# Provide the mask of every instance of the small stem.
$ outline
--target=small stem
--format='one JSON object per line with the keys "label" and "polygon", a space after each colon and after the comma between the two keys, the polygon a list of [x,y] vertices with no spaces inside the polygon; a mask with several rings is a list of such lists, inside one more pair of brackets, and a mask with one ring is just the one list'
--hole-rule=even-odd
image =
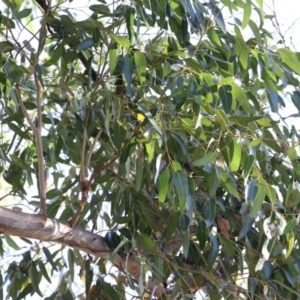
{"label": "small stem", "polygon": [[15,86],[16,93],[18,98],[21,109],[28,123],[34,134],[35,136],[37,133],[37,129],[33,123],[28,113],[27,109],[26,109],[22,100],[20,91],[18,83],[16,83]]}
{"label": "small stem", "polygon": [[85,154],[86,136],[86,127],[84,127],[82,135],[81,155],[81,160],[80,177],[80,184],[82,185],[84,184],[87,170],[87,166],[85,164]]}
{"label": "small stem", "polygon": [[131,137],[125,144],[121,150],[117,154],[113,159],[104,165],[100,167],[96,170],[94,171],[90,178],[88,182],[89,185],[91,185],[95,177],[102,171],[106,169],[110,166],[117,160],[127,147],[129,144],[131,140]]}
{"label": "small stem", "polygon": [[[89,180],[88,182],[84,181],[81,185],[82,195],[80,203],[78,208],[75,214],[71,219],[69,223],[72,228],[78,220],[84,208],[88,195],[90,188],[91,185],[95,177],[103,170],[104,170],[114,163],[120,156],[122,153],[126,148],[130,142],[130,138],[127,143],[126,143],[118,154],[110,161],[106,164],[100,167],[96,170],[94,171]],[[97,133],[100,135],[102,131],[101,130]]]}
{"label": "small stem", "polygon": [[78,220],[83,210],[88,197],[88,194],[90,189],[90,185],[85,182],[81,185],[82,195],[81,200],[79,204],[79,206],[76,212],[69,222],[70,227],[73,227]]}
{"label": "small stem", "polygon": [[22,111],[29,125],[32,130],[35,137],[36,143],[36,148],[38,159],[38,176],[39,182],[40,204],[40,214],[46,216],[46,190],[45,179],[44,164],[43,151],[41,134],[42,122],[41,117],[42,119],[41,106],[41,91],[36,72],[35,71],[34,75],[37,91],[37,100],[38,122],[38,128],[34,125],[22,100],[22,99],[18,83],[16,83],[15,88],[18,100]]}
{"label": "small stem", "polygon": [[88,155],[86,161],[86,168],[88,168],[90,164],[92,154],[95,148],[97,142],[104,129],[103,125],[98,132],[94,140],[88,153]]}

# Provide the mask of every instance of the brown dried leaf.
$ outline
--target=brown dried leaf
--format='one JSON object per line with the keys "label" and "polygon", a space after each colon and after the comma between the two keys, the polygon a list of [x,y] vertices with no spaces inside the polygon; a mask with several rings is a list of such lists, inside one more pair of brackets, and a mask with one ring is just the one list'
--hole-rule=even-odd
{"label": "brown dried leaf", "polygon": [[93,285],[90,290],[90,299],[92,299],[92,300],[97,298],[98,294],[98,289],[96,285]]}
{"label": "brown dried leaf", "polygon": [[228,232],[230,229],[230,225],[228,221],[229,220],[227,220],[223,218],[219,218],[218,217],[217,222],[222,234],[227,238],[229,238],[229,234]]}

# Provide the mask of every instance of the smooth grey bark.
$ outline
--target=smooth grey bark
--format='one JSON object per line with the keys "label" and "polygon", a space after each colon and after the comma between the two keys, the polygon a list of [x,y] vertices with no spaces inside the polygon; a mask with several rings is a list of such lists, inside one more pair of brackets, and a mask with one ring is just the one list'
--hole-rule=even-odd
{"label": "smooth grey bark", "polygon": [[[78,226],[72,227],[69,226],[68,222],[62,222],[56,219],[46,218],[40,214],[32,214],[11,210],[0,206],[0,233],[21,237],[37,239],[41,241],[52,242],[68,246],[85,252],[93,255],[98,258],[99,257],[109,260],[112,250],[107,246],[103,237],[97,234],[88,231]],[[133,279],[137,282],[139,281],[141,266],[134,256],[130,256],[123,260],[120,256],[116,255],[114,258],[113,263],[121,270],[130,274]],[[164,287],[155,285],[151,282],[148,282],[147,285],[154,295],[160,297],[164,292]]]}
{"label": "smooth grey bark", "polygon": [[30,214],[7,209],[0,206],[0,232],[6,234],[22,237],[38,239],[38,240],[57,243],[78,249],[98,257],[109,259],[111,251],[107,246],[103,237],[94,233],[92,233],[78,226],[70,227],[67,222],[62,222],[56,219],[46,218],[39,214]]}

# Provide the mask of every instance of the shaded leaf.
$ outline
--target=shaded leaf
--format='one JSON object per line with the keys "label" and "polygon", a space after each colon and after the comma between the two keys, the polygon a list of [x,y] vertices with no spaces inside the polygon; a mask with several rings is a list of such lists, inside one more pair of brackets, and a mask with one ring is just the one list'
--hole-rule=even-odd
{"label": "shaded leaf", "polygon": [[182,213],[185,209],[188,195],[188,183],[186,174],[182,171],[178,171],[174,173],[173,173],[172,177],[175,187],[175,189],[177,193],[179,204],[179,208]]}
{"label": "shaded leaf", "polygon": [[86,38],[86,39],[82,41],[77,45],[76,50],[79,52],[86,49],[91,48],[95,43],[94,39],[92,38]]}

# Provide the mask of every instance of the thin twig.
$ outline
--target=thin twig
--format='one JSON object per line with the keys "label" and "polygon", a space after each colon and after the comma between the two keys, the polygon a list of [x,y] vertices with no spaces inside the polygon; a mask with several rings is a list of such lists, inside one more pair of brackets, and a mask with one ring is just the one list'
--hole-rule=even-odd
{"label": "thin twig", "polygon": [[[42,134],[42,129],[43,125],[42,120],[42,94],[43,92],[41,88],[41,84],[38,78],[37,70],[35,70],[34,75],[34,79],[36,87],[36,92],[37,114],[37,120],[36,135],[35,133],[37,151],[38,161],[38,173],[39,179],[40,201],[40,214],[47,216],[46,215],[46,191],[45,172],[44,159],[43,155]],[[46,37],[45,32],[45,25],[42,25],[40,32],[38,48],[36,55],[35,64],[35,68],[39,62],[39,57],[43,48]]]}
{"label": "thin twig", "polygon": [[126,143],[116,156],[110,161],[104,165],[100,167],[96,170],[94,171],[90,178],[88,182],[89,185],[91,185],[91,184],[97,175],[102,171],[106,169],[114,163],[120,156],[130,143],[131,139],[128,139],[127,143]]}
{"label": "thin twig", "polygon": [[[32,121],[24,104],[21,96],[20,89],[17,82],[15,85],[16,94],[19,101],[19,104],[24,115],[29,125],[32,130],[35,137],[36,144],[36,148],[38,159],[38,176],[39,182],[40,204],[40,214],[46,215],[46,191],[44,171],[44,164],[43,153],[41,133],[41,129],[42,125],[41,120],[38,120],[38,127],[35,126]],[[41,93],[39,84],[37,81],[36,85],[37,89],[37,102],[38,118],[41,117],[41,103]],[[35,81],[38,80],[36,73],[34,73]]]}
{"label": "thin twig", "polygon": [[[38,159],[38,173],[40,204],[40,214],[46,216],[46,191],[45,172],[43,152],[42,139],[42,129],[43,125],[42,120],[42,92],[41,85],[39,81],[37,72],[35,69],[34,74],[34,78],[36,89],[37,118],[37,126],[35,126],[27,111],[22,99],[20,89],[18,83],[16,83],[15,88],[21,109],[29,125],[32,130],[35,137],[37,155]],[[34,64],[37,65],[39,61],[39,57],[42,50],[46,38],[45,34],[44,25],[40,30],[39,43]]]}
{"label": "thin twig", "polygon": [[84,181],[81,185],[82,195],[81,200],[79,204],[79,206],[76,212],[69,222],[69,226],[73,227],[78,220],[83,210],[87,200],[90,187],[96,176],[102,171],[106,169],[114,163],[120,156],[130,143],[131,139],[130,138],[120,151],[116,155],[113,159],[104,165],[95,170],[88,181]]}
{"label": "thin twig", "polygon": [[39,178],[40,198],[40,214],[46,215],[46,192],[45,171],[44,163],[43,150],[42,139],[41,135],[42,129],[42,108],[41,99],[42,93],[40,84],[38,80],[38,77],[36,72],[34,72],[34,77],[37,90],[37,104],[38,120],[37,133],[35,134],[38,160],[38,174]]}
{"label": "thin twig", "polygon": [[16,83],[15,86],[16,94],[19,101],[20,106],[23,113],[28,123],[34,134],[35,136],[37,133],[37,129],[33,123],[28,113],[27,109],[26,109],[22,100],[20,91],[18,83]]}
{"label": "thin twig", "polygon": [[87,166],[85,166],[85,154],[86,138],[87,134],[86,131],[86,127],[85,125],[83,131],[82,136],[81,154],[80,152],[81,157],[80,159],[81,159],[80,177],[80,182],[82,186],[84,184],[87,170]]}
{"label": "thin twig", "polygon": [[91,158],[92,155],[95,148],[97,142],[104,129],[103,125],[98,132],[95,138],[94,139],[94,140],[88,153],[85,165],[86,165],[86,168],[88,168],[90,164]]}

